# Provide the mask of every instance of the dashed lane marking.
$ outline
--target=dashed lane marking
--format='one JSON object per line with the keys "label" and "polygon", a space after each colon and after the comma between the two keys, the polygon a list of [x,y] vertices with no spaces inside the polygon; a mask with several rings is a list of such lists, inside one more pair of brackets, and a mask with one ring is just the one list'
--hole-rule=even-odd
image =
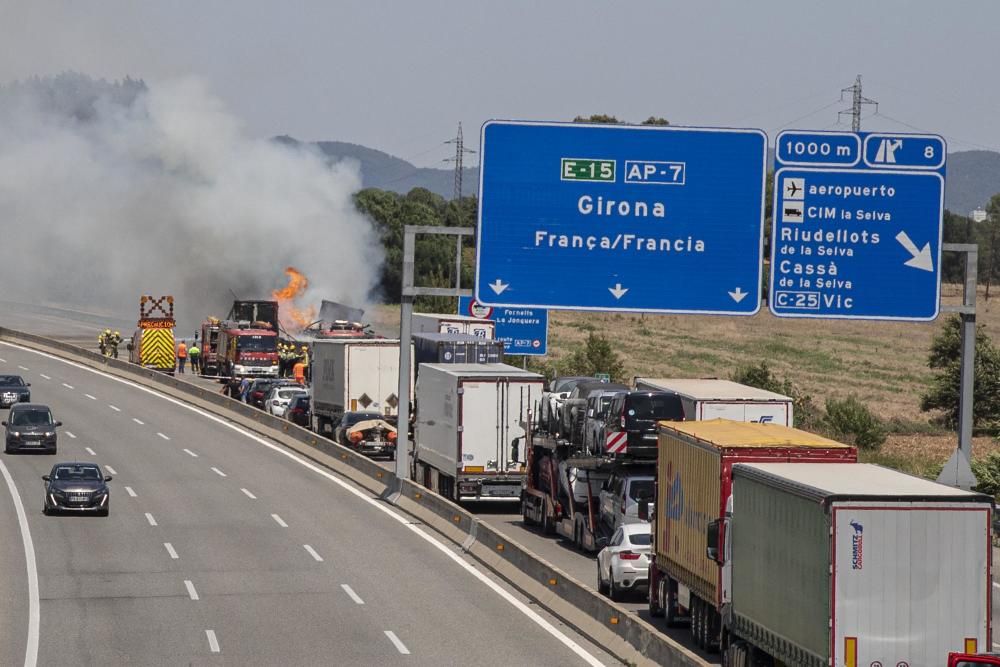
{"label": "dashed lane marking", "polygon": [[76,439],[77,437],[76,435],[69,431],[66,431],[66,435],[70,438],[72,439]]}
{"label": "dashed lane marking", "polygon": [[175,560],[180,558],[172,544],[167,541],[164,546],[168,553],[171,558]]}
{"label": "dashed lane marking", "polygon": [[191,600],[196,601],[200,599],[198,594],[191,580],[184,580],[185,587]]}
{"label": "dashed lane marking", "polygon": [[150,526],[156,526],[158,525],[155,519],[152,514],[147,512],[145,516]]}
{"label": "dashed lane marking", "polygon": [[89,447],[85,447],[85,450],[92,456],[96,456],[96,452],[91,448]]}
{"label": "dashed lane marking", "polygon": [[197,458],[198,454],[194,452],[189,449],[186,448],[182,450],[191,456]]}
{"label": "dashed lane marking", "polygon": [[245,488],[241,488],[241,490],[247,497],[251,499],[256,500],[257,498],[255,495]]}
{"label": "dashed lane marking", "polygon": [[132,419],[136,424],[140,425],[144,425],[144,422],[140,420],[137,418],[132,418]]}
{"label": "dashed lane marking", "polygon": [[212,467],[211,470],[217,474],[222,477],[227,477],[226,473],[225,473],[216,467]]}
{"label": "dashed lane marking", "polygon": [[42,373],[38,374],[44,379],[49,380],[53,379],[49,376],[45,374],[40,374]]}
{"label": "dashed lane marking", "polygon": [[62,383],[62,387],[63,386],[66,388],[71,390],[75,388],[73,386],[66,383]]}
{"label": "dashed lane marking", "polygon": [[288,524],[277,514],[271,514],[271,516],[278,525],[284,528],[288,528]]}
{"label": "dashed lane marking", "polygon": [[395,633],[387,629],[384,633],[396,648],[400,654],[407,655],[411,654],[409,650],[403,643],[395,634]]}
{"label": "dashed lane marking", "polygon": [[121,409],[114,405],[110,404],[109,403],[108,407],[113,410],[117,412],[121,412]]}
{"label": "dashed lane marking", "polygon": [[303,545],[304,549],[318,562],[323,562],[323,558],[318,554],[314,548],[309,545]]}
{"label": "dashed lane marking", "polygon": [[341,587],[345,592],[355,603],[359,605],[363,605],[364,603],[363,599],[359,596],[357,594],[349,585],[345,584],[341,584]]}
{"label": "dashed lane marking", "polygon": [[127,494],[131,497],[137,497],[137,493],[133,490],[133,488],[129,486],[125,486],[124,488]]}
{"label": "dashed lane marking", "polygon": [[170,440],[170,438],[161,432],[157,432],[157,434],[156,435],[165,440]]}
{"label": "dashed lane marking", "polygon": [[113,475],[117,475],[118,474],[116,470],[112,467],[108,465],[104,466],[107,471]]}
{"label": "dashed lane marking", "polygon": [[215,631],[207,628],[206,634],[209,645],[210,651],[213,653],[220,653],[220,647]]}
{"label": "dashed lane marking", "polygon": [[88,399],[95,400],[96,402],[97,398],[95,396],[88,393],[89,394],[85,394],[85,398],[86,396]]}

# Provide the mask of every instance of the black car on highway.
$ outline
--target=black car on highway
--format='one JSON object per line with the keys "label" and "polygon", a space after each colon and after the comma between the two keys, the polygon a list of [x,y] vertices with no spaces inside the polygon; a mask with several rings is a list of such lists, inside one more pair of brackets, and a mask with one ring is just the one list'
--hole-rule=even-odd
{"label": "black car on highway", "polygon": [[63,424],[55,420],[49,407],[45,405],[29,403],[17,403],[11,407],[7,419],[0,423],[6,427],[5,452],[9,454],[15,451],[40,451],[54,455],[57,451],[57,437],[56,428]]}
{"label": "black car on highway", "polygon": [[107,482],[112,480],[112,476],[105,476],[98,465],[91,463],[67,462],[54,464],[49,474],[42,476],[42,480],[46,482],[43,514],[49,515],[58,512],[93,512],[101,516],[108,516],[110,507],[110,492]]}
{"label": "black car on highway", "polygon": [[292,398],[285,412],[285,418],[289,421],[309,429],[311,412],[310,413],[311,397],[307,394],[299,394]]}
{"label": "black car on highway", "polygon": [[0,375],[0,407],[7,408],[14,404],[30,402],[30,383],[26,383],[20,375]]}

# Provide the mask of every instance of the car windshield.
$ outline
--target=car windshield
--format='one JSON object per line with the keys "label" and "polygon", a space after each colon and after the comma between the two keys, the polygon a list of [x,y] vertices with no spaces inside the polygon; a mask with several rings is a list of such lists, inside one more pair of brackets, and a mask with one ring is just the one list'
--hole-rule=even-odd
{"label": "car windshield", "polygon": [[628,538],[631,544],[637,546],[647,546],[651,545],[651,535],[647,532],[637,532],[629,535]]}
{"label": "car windshield", "polygon": [[344,426],[350,426],[363,421],[375,419],[379,419],[382,417],[380,413],[374,412],[366,412],[362,413],[349,413],[345,415],[343,422]]}
{"label": "car windshield", "polygon": [[16,426],[43,425],[47,425],[52,423],[51,413],[48,410],[34,409],[28,410],[19,410],[15,411],[10,420],[10,424]]}
{"label": "car windshield", "polygon": [[55,471],[52,477],[57,480],[81,480],[96,481],[102,478],[99,468],[90,465],[70,466],[58,466]]}
{"label": "car windshield", "polygon": [[275,336],[269,336],[249,334],[243,335],[237,337],[237,347],[239,351],[254,352],[268,352],[276,350],[277,340]]}
{"label": "car windshield", "polygon": [[631,499],[636,501],[645,500],[652,500],[654,491],[654,484],[653,480],[633,480],[630,485],[628,494]]}
{"label": "car windshield", "polygon": [[296,395],[305,393],[303,389],[293,388],[295,389],[282,389],[277,392],[278,398],[290,398]]}
{"label": "car windshield", "polygon": [[553,393],[571,392],[576,386],[578,384],[585,380],[585,378],[563,378],[565,379],[555,380],[550,391]]}
{"label": "car windshield", "polygon": [[679,420],[684,418],[683,408],[678,396],[669,394],[659,395],[637,394],[629,398],[629,415],[637,419],[648,420]]}
{"label": "car windshield", "polygon": [[24,386],[24,381],[20,376],[12,375],[0,375],[0,386]]}

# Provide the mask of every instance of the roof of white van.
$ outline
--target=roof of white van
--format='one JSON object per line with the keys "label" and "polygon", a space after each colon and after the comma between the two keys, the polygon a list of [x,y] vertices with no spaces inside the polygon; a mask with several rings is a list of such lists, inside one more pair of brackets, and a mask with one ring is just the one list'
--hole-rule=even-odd
{"label": "roof of white van", "polygon": [[458,377],[495,376],[514,377],[544,380],[544,376],[509,365],[501,363],[481,364],[463,363],[457,364],[443,363],[431,364],[420,364],[421,372],[425,369],[430,368]]}
{"label": "roof of white van", "polygon": [[734,469],[734,475],[768,480],[786,488],[798,488],[811,496],[828,497],[832,496],[865,498],[889,496],[896,498],[943,498],[967,500],[984,497],[983,495],[958,489],[872,464],[858,463],[756,463],[752,464],[738,464]]}
{"label": "roof of white van", "polygon": [[636,385],[649,386],[668,391],[672,391],[695,400],[767,401],[791,401],[791,398],[777,393],[740,384],[729,380],[717,379],[686,379],[664,378],[648,378],[638,377],[634,380]]}

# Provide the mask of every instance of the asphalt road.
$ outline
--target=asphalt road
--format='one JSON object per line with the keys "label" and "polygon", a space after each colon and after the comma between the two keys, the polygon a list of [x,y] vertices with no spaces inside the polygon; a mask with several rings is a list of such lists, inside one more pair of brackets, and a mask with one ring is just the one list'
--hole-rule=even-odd
{"label": "asphalt road", "polygon": [[[32,385],[33,401],[49,403],[62,426],[57,456],[3,455],[0,460],[17,493],[0,484],[0,616],[0,665],[26,664],[37,635],[37,664],[227,664],[296,665],[337,664],[468,664],[569,665],[614,662],[612,658],[537,609],[422,527],[330,473],[228,423],[131,384],[39,354],[0,343],[0,372],[21,373]],[[55,461],[95,461],[112,475],[111,517],[42,516],[42,476]],[[32,548],[23,547],[17,501],[21,501]],[[30,572],[36,568],[38,601],[31,599]],[[36,609],[39,621],[36,631],[29,620]]]}
{"label": "asphalt road", "polygon": [[[558,537],[541,535],[536,529],[523,526],[517,503],[501,503],[484,502],[468,505],[469,509],[495,525],[515,540],[582,582],[596,587],[596,558],[579,552],[572,545]],[[76,310],[32,305],[16,304],[0,301],[0,324],[10,327],[91,347],[101,329],[107,326],[116,327],[115,320]],[[689,630],[683,628],[667,630],[662,625],[662,619],[650,619],[642,595],[636,595],[623,602],[624,606],[661,629],[666,634],[703,658],[712,662],[718,662],[718,656],[706,654],[695,647],[690,640]],[[993,625],[1000,628],[1000,584],[993,580]],[[214,383],[188,375],[180,377],[209,386],[219,386]],[[0,558],[5,558],[12,549],[11,545],[0,544]],[[0,581],[0,602],[7,600],[4,582]],[[1000,562],[1000,550],[994,550],[994,563]],[[394,464],[386,461],[385,468],[392,469]],[[1000,650],[1000,643],[994,643],[994,649]]]}

